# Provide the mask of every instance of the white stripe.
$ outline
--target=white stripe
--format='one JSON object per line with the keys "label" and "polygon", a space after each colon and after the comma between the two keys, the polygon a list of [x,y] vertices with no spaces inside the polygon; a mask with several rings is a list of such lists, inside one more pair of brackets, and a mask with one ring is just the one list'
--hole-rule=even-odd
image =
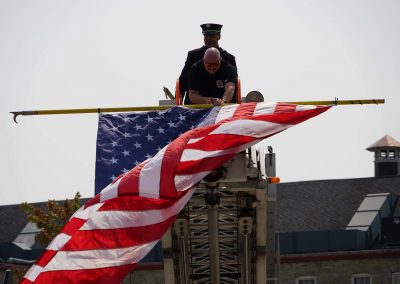
{"label": "white stripe", "polygon": [[195,174],[185,175],[176,175],[174,179],[176,189],[179,193],[179,191],[184,191],[190,188],[199,181],[201,180],[211,172],[212,171],[206,171],[204,172],[200,172]]}
{"label": "white stripe", "polygon": [[114,249],[95,250],[75,251],[59,251],[46,266],[42,272],[64,270],[74,270],[91,269],[120,266],[139,262],[154,246],[158,241],[154,241],[136,246]]}
{"label": "white stripe", "polygon": [[253,114],[254,116],[268,114],[273,114],[275,110],[277,103],[267,102],[260,102],[262,103],[257,103]]}
{"label": "white stripe", "polygon": [[167,147],[162,148],[155,156],[144,165],[140,172],[139,181],[139,195],[154,198],[159,198],[160,182],[162,160]]}
{"label": "white stripe", "polygon": [[212,131],[209,135],[218,134],[229,134],[249,136],[256,137],[254,138],[264,137],[270,133],[275,133],[282,130],[287,128],[289,126],[286,124],[282,124],[264,121],[258,120],[251,120],[244,119],[240,120],[236,120],[222,124],[217,128]]}
{"label": "white stripe", "polygon": [[[183,158],[187,159],[185,161],[191,161],[200,160],[204,158],[208,158],[217,157],[229,154],[233,154],[238,153],[248,148],[262,140],[263,139],[257,139],[253,141],[248,143],[241,146],[231,148],[226,150],[210,151],[205,151],[192,149],[188,149],[184,150],[181,161],[184,161],[182,160]],[[202,179],[195,181],[194,180],[194,184]]]}
{"label": "white stripe", "polygon": [[[255,138],[263,138],[273,134],[277,133],[286,129],[293,125],[287,124],[280,124],[268,122],[259,121],[244,120],[236,125],[236,121],[230,122],[220,126],[220,127],[213,131],[212,134],[235,134],[254,137]],[[234,153],[235,148],[231,148],[233,149],[221,150],[208,151],[193,149],[185,149],[182,154],[181,158],[181,162],[198,160],[211,157],[215,157],[228,154]],[[225,127],[226,124],[231,124],[228,128]]]}
{"label": "white stripe", "polygon": [[231,118],[239,105],[237,104],[232,104],[234,105],[229,105],[221,107],[221,108],[216,119],[215,123],[217,123],[224,119]]}
{"label": "white stripe", "polygon": [[194,138],[189,140],[187,144],[192,144],[197,142],[198,141],[199,141],[205,137],[201,137],[199,138]]}
{"label": "white stripe", "polygon": [[104,203],[97,203],[85,209],[83,205],[78,211],[77,210],[74,214],[70,219],[70,220],[73,218],[78,218],[84,220],[90,219],[88,218],[101,207]]}
{"label": "white stripe", "polygon": [[122,177],[115,181],[114,183],[110,184],[100,192],[100,202],[103,202],[109,199],[115,198],[118,197],[118,186],[122,179]]}
{"label": "white stripe", "polygon": [[295,110],[296,112],[308,110],[312,110],[317,108],[317,106],[313,105],[297,105]]}
{"label": "white stripe", "polygon": [[54,238],[47,248],[47,250],[52,250],[56,251],[61,249],[71,238],[71,236],[64,233],[60,233]]}
{"label": "white stripe", "polygon": [[25,274],[24,278],[25,278],[33,282],[34,282],[38,275],[43,271],[43,267],[39,266],[35,264],[28,270],[29,271]]}
{"label": "white stripe", "polygon": [[[218,134],[231,134],[238,135],[251,136],[256,138],[265,136],[265,131],[271,129],[271,132],[276,131],[276,129],[287,128],[285,124],[279,124],[270,122],[255,120],[244,119],[242,120],[235,120],[231,122],[224,123],[207,135]],[[198,138],[190,139],[188,144],[194,144],[199,141],[203,139],[208,136]]]}
{"label": "white stripe", "polygon": [[135,211],[101,211],[93,212],[87,222],[78,230],[110,229],[136,227],[150,225],[160,223],[177,214],[183,208],[195,189],[191,189],[188,193],[178,200],[171,206],[167,208],[157,210]]}

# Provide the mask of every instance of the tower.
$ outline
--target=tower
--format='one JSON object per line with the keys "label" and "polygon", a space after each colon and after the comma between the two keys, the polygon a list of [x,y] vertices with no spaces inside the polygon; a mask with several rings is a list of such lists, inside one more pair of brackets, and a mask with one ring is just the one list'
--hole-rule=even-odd
{"label": "tower", "polygon": [[375,177],[388,176],[400,175],[400,143],[390,136],[386,135],[366,149],[369,151],[375,152],[375,157],[374,161],[375,165]]}

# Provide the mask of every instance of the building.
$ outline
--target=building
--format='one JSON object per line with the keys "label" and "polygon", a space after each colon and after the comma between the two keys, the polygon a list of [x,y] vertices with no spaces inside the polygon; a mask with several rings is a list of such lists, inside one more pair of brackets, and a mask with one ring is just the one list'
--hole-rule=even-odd
{"label": "building", "polygon": [[[270,279],[267,283],[293,284],[332,283],[389,283],[396,284],[400,283],[400,143],[387,135],[366,149],[374,153],[375,176],[366,178],[306,181],[277,184],[276,210],[277,215],[275,223],[277,248],[276,263],[272,266],[275,270],[275,279]],[[2,269],[10,268],[10,263],[20,259],[36,259],[43,248],[34,243],[34,236],[38,229],[27,222],[26,217],[18,205],[0,206],[0,257],[3,261]],[[128,276],[124,283],[164,283],[163,263],[156,250],[155,254]]]}

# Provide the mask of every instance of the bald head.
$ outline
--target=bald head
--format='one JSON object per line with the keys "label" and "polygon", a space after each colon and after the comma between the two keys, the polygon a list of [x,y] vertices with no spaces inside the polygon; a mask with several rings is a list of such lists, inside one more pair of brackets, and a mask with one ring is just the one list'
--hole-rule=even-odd
{"label": "bald head", "polygon": [[218,49],[213,47],[209,48],[208,48],[205,53],[203,58],[205,62],[211,63],[215,63],[220,61],[221,59],[220,53]]}
{"label": "bald head", "polygon": [[216,48],[212,47],[207,49],[204,55],[203,60],[206,71],[210,74],[214,74],[219,70],[221,62],[221,58],[219,50]]}

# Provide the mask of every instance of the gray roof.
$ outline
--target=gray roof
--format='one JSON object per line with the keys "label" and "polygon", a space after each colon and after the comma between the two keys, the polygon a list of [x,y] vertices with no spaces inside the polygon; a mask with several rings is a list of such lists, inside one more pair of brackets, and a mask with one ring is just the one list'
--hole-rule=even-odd
{"label": "gray roof", "polygon": [[14,240],[16,237],[26,225],[28,222],[26,215],[22,210],[20,205],[7,205],[5,206],[0,206],[0,243],[10,242]]}
{"label": "gray roof", "polygon": [[[20,233],[28,223],[27,214],[25,214],[21,208],[20,204],[13,205],[6,205],[0,206],[0,243],[6,243],[13,242]],[[46,211],[47,205],[47,200],[46,202],[32,203],[35,207],[39,207]],[[84,203],[89,199],[82,199],[81,202]]]}
{"label": "gray roof", "polygon": [[[282,233],[287,232],[313,231],[334,230],[344,230],[364,198],[367,194],[380,193],[393,193],[400,197],[400,176],[395,176],[391,177],[380,177],[349,179],[308,181],[285,183],[278,184],[277,189],[277,213],[278,217],[277,224],[277,231]],[[395,215],[400,217],[400,209],[397,205]]]}

